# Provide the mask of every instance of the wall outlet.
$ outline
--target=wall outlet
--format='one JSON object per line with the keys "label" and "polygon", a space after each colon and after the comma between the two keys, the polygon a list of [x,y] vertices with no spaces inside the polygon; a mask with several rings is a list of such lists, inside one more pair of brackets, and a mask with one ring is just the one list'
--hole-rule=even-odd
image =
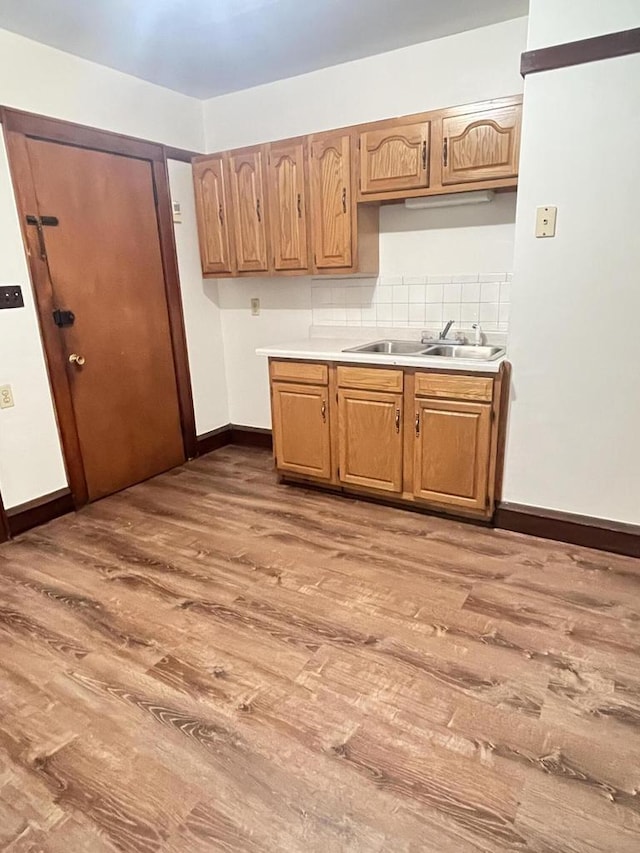
{"label": "wall outlet", "polygon": [[9,385],[0,386],[0,409],[7,409],[15,406],[13,395],[12,387]]}
{"label": "wall outlet", "polygon": [[260,316],[260,298],[251,298],[250,302],[251,308],[251,314],[254,316]]}
{"label": "wall outlet", "polygon": [[536,227],[535,236],[539,238],[544,237],[554,237],[556,229],[557,206],[543,206],[536,209]]}

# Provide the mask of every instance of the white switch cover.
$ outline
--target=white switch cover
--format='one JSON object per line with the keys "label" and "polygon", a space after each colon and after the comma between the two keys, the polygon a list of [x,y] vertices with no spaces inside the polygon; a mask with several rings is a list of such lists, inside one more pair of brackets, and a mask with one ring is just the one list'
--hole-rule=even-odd
{"label": "white switch cover", "polygon": [[174,223],[178,224],[182,223],[182,211],[180,202],[172,202],[173,220]]}
{"label": "white switch cover", "polygon": [[254,316],[260,316],[260,298],[251,298],[251,314]]}
{"label": "white switch cover", "polygon": [[15,406],[13,396],[12,389],[10,385],[4,385],[0,387],[0,409],[7,409]]}
{"label": "white switch cover", "polygon": [[536,209],[536,229],[535,236],[539,238],[544,237],[554,237],[556,229],[557,206],[543,206]]}

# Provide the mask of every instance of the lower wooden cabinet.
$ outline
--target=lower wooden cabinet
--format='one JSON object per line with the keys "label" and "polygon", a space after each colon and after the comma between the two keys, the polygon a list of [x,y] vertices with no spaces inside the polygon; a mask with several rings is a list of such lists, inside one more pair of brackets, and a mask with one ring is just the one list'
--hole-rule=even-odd
{"label": "lower wooden cabinet", "polygon": [[272,382],[272,410],[274,445],[277,466],[280,470],[325,480],[331,479],[331,451],[327,387],[281,382]]}
{"label": "lower wooden cabinet", "polygon": [[339,479],[344,483],[398,493],[402,491],[403,477],[403,447],[402,424],[403,395],[370,391],[338,389]]}
{"label": "lower wooden cabinet", "polygon": [[423,399],[416,398],[415,447],[413,477],[414,495],[418,498],[435,503],[475,510],[486,511],[489,499],[488,484],[490,454],[491,422],[491,407],[489,403],[434,399],[429,398]]}
{"label": "lower wooden cabinet", "polygon": [[271,378],[274,447],[277,469],[285,479],[311,480],[351,492],[384,496],[398,502],[429,507],[447,513],[489,519],[493,516],[501,467],[501,407],[505,406],[503,389],[508,386],[509,366],[503,363],[498,374],[459,373],[367,366],[271,360]]}

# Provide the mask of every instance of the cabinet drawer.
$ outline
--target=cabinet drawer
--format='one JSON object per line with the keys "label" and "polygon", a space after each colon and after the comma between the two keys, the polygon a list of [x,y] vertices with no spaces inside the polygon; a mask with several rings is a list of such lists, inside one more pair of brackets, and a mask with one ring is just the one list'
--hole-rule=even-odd
{"label": "cabinet drawer", "polygon": [[383,368],[377,368],[342,366],[337,367],[337,378],[338,386],[357,389],[401,392],[403,388],[403,371]]}
{"label": "cabinet drawer", "polygon": [[484,377],[428,373],[415,373],[415,395],[433,397],[476,401],[491,402],[493,394],[493,379]]}
{"label": "cabinet drawer", "polygon": [[320,363],[309,363],[289,361],[272,361],[270,365],[270,373],[272,381],[286,381],[324,385],[328,384],[328,365]]}

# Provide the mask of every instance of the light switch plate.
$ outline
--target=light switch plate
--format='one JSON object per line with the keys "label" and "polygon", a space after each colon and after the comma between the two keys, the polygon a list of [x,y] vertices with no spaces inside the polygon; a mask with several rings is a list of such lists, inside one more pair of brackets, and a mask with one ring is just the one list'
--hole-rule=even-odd
{"label": "light switch plate", "polygon": [[251,298],[251,313],[254,317],[260,315],[260,298]]}
{"label": "light switch plate", "polygon": [[9,385],[0,386],[0,409],[7,409],[12,407],[15,405],[12,391],[12,387]]}
{"label": "light switch plate", "polygon": [[173,222],[177,224],[182,224],[182,211],[180,202],[172,202]]}
{"label": "light switch plate", "polygon": [[536,209],[536,229],[535,236],[539,238],[546,237],[554,237],[556,230],[557,206],[543,206]]}

